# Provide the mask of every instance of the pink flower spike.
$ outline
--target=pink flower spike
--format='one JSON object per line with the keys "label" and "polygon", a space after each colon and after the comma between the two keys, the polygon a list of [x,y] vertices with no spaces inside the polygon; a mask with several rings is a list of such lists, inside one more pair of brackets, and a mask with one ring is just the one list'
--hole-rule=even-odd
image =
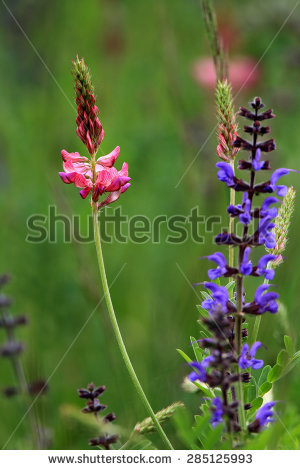
{"label": "pink flower spike", "polygon": [[103,156],[99,158],[98,159],[96,163],[96,170],[98,170],[100,164],[101,165],[104,167],[109,167],[109,168],[113,166],[120,153],[120,148],[118,145],[114,150],[107,155]]}

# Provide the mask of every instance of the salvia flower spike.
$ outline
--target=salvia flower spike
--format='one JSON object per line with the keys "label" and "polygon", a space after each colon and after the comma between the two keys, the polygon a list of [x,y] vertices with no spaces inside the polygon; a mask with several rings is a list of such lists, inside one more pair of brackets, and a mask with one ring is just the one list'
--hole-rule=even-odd
{"label": "salvia flower spike", "polygon": [[[108,407],[100,402],[98,397],[104,393],[106,389],[106,386],[101,386],[95,387],[94,383],[89,383],[86,389],[82,388],[78,389],[77,391],[79,398],[87,400],[86,406],[81,410],[84,413],[93,413],[99,423],[99,414]],[[119,436],[115,434],[110,434],[112,433],[104,431],[97,437],[89,440],[89,446],[95,446],[102,447],[107,450],[111,450],[111,445],[117,442],[119,438]],[[103,428],[105,429],[105,425],[114,421],[116,417],[114,413],[107,413],[102,419]]]}
{"label": "salvia flower spike", "polygon": [[[201,306],[208,311],[209,316],[202,319],[206,327],[211,333],[211,337],[198,340],[200,345],[209,351],[209,355],[200,362],[189,363],[193,370],[189,376],[190,381],[200,380],[212,388],[217,387],[221,390],[221,396],[217,395],[212,401],[212,411],[211,424],[215,426],[223,422],[227,423],[227,431],[233,432],[248,428],[249,432],[258,432],[273,420],[273,413],[272,409],[277,402],[271,402],[261,407],[257,412],[254,422],[248,425],[244,409],[249,409],[250,404],[244,404],[243,383],[248,383],[251,378],[249,370],[263,367],[263,361],[255,357],[263,343],[256,341],[251,345],[242,342],[248,337],[247,328],[242,328],[246,315],[260,316],[267,313],[275,314],[278,310],[277,300],[279,296],[268,283],[275,275],[274,268],[286,245],[287,233],[294,206],[295,191],[282,184],[278,184],[278,180],[295,170],[282,168],[272,171],[271,176],[265,178],[264,182],[257,183],[255,179],[258,172],[264,173],[271,170],[270,161],[263,158],[264,153],[269,155],[275,148],[274,139],[262,140],[270,131],[269,126],[263,126],[261,122],[275,117],[271,109],[265,111],[261,99],[256,97],[251,104],[251,109],[240,108],[239,114],[253,123],[244,127],[244,131],[251,136],[251,141],[236,135],[232,147],[248,152],[249,158],[238,162],[238,170],[249,173],[249,179],[243,179],[236,175],[228,155],[216,164],[217,170],[217,178],[237,194],[242,193],[241,202],[237,204],[229,204],[228,213],[232,219],[239,218],[242,226],[242,234],[223,232],[215,237],[217,245],[228,245],[237,250],[237,262],[235,266],[228,263],[224,254],[220,251],[207,256],[208,261],[215,263],[216,267],[208,269],[208,277],[213,281],[219,278],[231,277],[235,279],[235,294],[233,299],[229,298],[227,288],[214,282],[200,283],[210,291],[210,296],[203,301]],[[248,275],[265,279],[257,288],[253,299],[247,299],[244,290],[244,283]],[[253,264],[252,251],[256,246],[264,246],[270,253],[261,257],[257,264]],[[257,195],[266,197],[260,201],[260,206],[256,207],[254,201]],[[275,204],[281,203],[280,197],[285,197],[278,213]]]}

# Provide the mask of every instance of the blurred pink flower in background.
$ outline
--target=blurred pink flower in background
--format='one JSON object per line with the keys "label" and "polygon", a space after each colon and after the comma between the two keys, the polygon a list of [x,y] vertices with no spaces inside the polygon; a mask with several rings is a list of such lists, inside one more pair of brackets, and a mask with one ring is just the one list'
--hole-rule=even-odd
{"label": "blurred pink flower in background", "polygon": [[[242,88],[248,89],[256,85],[260,78],[260,71],[257,66],[257,62],[254,58],[248,57],[240,57],[230,60],[228,69],[229,81],[235,90]],[[216,75],[212,58],[205,57],[195,61],[192,67],[192,75],[196,82],[205,88],[214,90],[216,82]]]}

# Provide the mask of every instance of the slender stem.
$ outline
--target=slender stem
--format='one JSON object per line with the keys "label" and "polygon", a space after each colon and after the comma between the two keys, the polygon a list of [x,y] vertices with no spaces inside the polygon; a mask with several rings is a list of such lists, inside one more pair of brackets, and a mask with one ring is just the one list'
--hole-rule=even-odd
{"label": "slender stem", "polygon": [[[252,337],[252,345],[257,339],[259,330],[261,322],[261,315],[257,316],[256,316],[253,328]],[[267,266],[267,269],[270,269],[272,265],[272,262],[269,262]],[[268,279],[264,279],[264,284],[269,284],[269,280]]]}
{"label": "slender stem", "polygon": [[158,432],[168,449],[174,450],[168,438],[162,428],[145,394],[136,374],[131,362],[124,343],[113,307],[106,275],[104,262],[101,245],[100,234],[98,222],[96,202],[92,202],[92,207],[94,230],[94,238],[96,246],[97,255],[100,274],[108,310],[110,319],[121,353],[129,374],[138,393],[147,411],[151,417]]}
{"label": "slender stem", "polygon": [[[234,266],[234,247],[233,245],[229,245],[229,266],[232,267]],[[230,188],[230,205],[235,205],[235,190],[232,188]],[[234,217],[229,217],[229,232],[230,234],[234,232]],[[234,171],[234,161],[232,158],[230,161],[230,164]],[[234,278],[230,278],[230,281],[234,280],[232,279]]]}
{"label": "slender stem", "polygon": [[[236,323],[235,335],[236,347],[237,356],[239,357],[241,353],[241,348],[242,340],[241,342],[242,334],[242,317],[243,319],[242,306],[243,284],[241,276],[237,276],[236,283],[236,292],[237,298],[236,302],[237,306],[237,311],[235,319]],[[243,384],[241,380],[238,381],[237,391],[238,399],[240,403],[239,410],[239,417],[240,423],[242,430],[246,430],[246,419],[245,414],[244,401]],[[240,373],[239,367],[237,367],[237,371]]]}

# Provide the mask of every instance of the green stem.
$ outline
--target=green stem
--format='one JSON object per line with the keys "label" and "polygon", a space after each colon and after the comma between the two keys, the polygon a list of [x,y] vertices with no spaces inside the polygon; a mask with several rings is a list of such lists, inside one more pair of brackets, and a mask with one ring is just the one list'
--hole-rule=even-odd
{"label": "green stem", "polygon": [[136,374],[131,362],[124,343],[113,307],[106,275],[104,262],[101,245],[100,234],[98,222],[96,202],[92,202],[92,207],[94,231],[94,238],[96,246],[97,255],[100,274],[110,319],[122,356],[129,374],[137,391],[140,398],[153,421],[157,431],[167,447],[169,449],[174,450],[169,440],[161,426],[145,394]]}
{"label": "green stem", "polygon": [[[234,247],[233,245],[229,245],[229,266],[232,267],[234,266]],[[235,205],[235,190],[232,188],[230,188],[230,205]],[[234,219],[233,217],[229,217],[229,232],[230,234],[234,232]],[[230,164],[234,171],[234,161],[232,158],[230,161]],[[230,282],[231,281],[234,279],[230,278]]]}
{"label": "green stem", "polygon": [[[235,319],[236,325],[235,331],[236,351],[238,358],[241,354],[242,340],[242,320],[243,316],[242,309],[242,300],[243,284],[241,276],[237,276],[236,283],[237,305],[237,311]],[[239,410],[239,418],[242,431],[246,430],[246,420],[244,404],[244,399],[243,384],[241,380],[238,381],[237,391],[238,399],[240,403]],[[237,365],[237,372],[241,373],[239,368]]]}
{"label": "green stem", "polygon": [[[256,317],[255,320],[253,328],[252,337],[252,345],[257,339],[259,330],[261,322],[261,315],[260,315]],[[267,269],[270,269],[272,266],[272,262],[269,262],[267,265]],[[264,280],[264,284],[268,284],[269,282],[269,280],[265,279]]]}

